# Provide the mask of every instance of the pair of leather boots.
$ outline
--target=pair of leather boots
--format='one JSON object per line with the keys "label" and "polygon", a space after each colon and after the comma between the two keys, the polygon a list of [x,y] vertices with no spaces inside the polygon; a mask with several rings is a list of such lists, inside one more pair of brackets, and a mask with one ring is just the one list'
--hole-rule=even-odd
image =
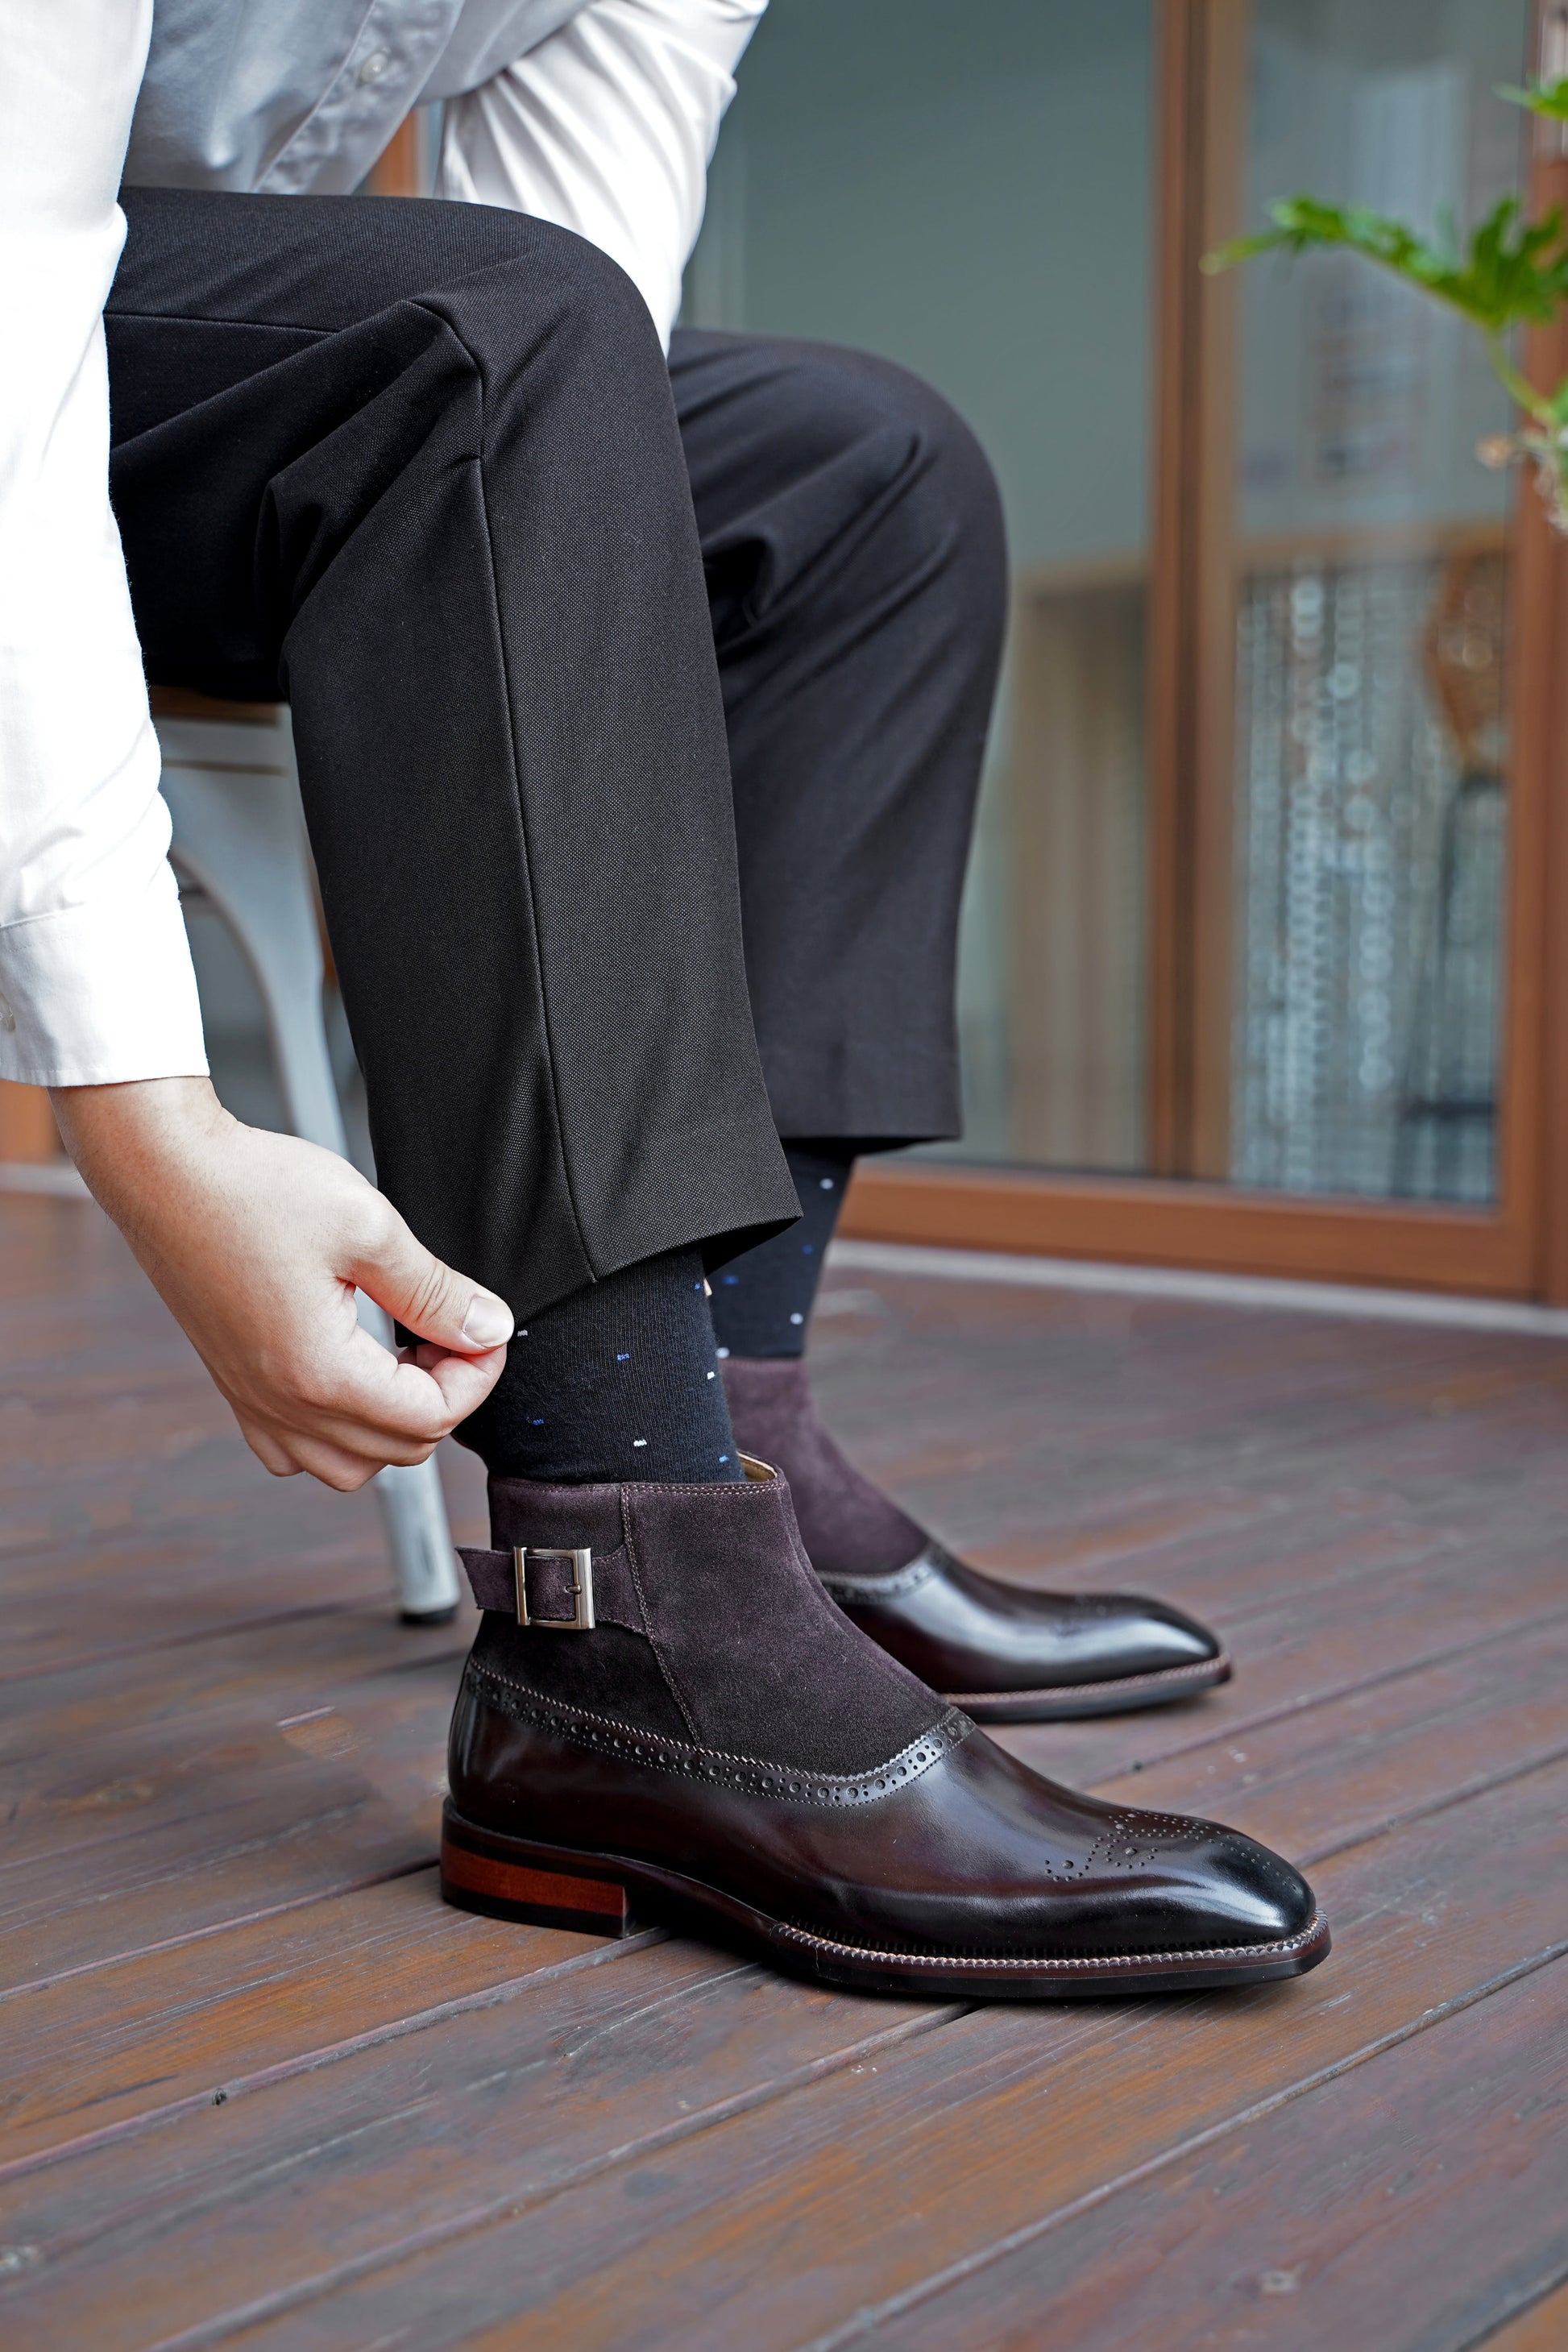
{"label": "pair of leather boots", "polygon": [[1107,1805],[1043,1779],[987,1738],[977,1719],[1044,1720],[1157,1703],[1226,1680],[1230,1667],[1214,1636],[1178,1611],[1133,1596],[1060,1596],[1010,1590],[964,1568],[849,1468],[816,1420],[799,1363],[725,1368],[738,1439],[792,1464],[804,1504],[804,1531],[782,1472],[747,1452],[743,1484],[564,1486],[495,1477],[489,1486],[493,1549],[463,1555],[483,1617],[453,1716],[441,1871],[447,1900],[490,1915],[618,1936],[655,1921],[758,1952],[795,1973],[854,1990],[974,1999],[1192,1990],[1299,1976],[1327,1955],[1330,1934],[1300,1873],[1254,1840],[1212,1822]]}

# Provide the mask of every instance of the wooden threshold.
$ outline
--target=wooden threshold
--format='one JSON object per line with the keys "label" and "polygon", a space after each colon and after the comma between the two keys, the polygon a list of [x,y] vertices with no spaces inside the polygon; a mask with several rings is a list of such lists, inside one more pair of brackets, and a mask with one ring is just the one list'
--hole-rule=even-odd
{"label": "wooden threshold", "polygon": [[1285,1196],[1195,1181],[1063,1176],[979,1168],[861,1162],[847,1201],[841,1229],[846,1238],[992,1250],[1523,1298],[1534,1295],[1529,1241],[1515,1221],[1489,1211]]}

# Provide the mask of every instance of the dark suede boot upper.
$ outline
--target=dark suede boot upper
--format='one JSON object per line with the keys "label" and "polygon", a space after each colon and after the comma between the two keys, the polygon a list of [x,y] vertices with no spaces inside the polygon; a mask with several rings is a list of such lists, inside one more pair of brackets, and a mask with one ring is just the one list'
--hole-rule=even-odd
{"label": "dark suede boot upper", "polygon": [[721,1367],[736,1439],[744,1451],[776,1465],[787,1478],[806,1554],[820,1575],[855,1577],[895,1572],[918,1557],[929,1540],[927,1534],[848,1461],[825,1428],[817,1413],[804,1360],[731,1358]]}
{"label": "dark suede boot upper", "polygon": [[[898,1754],[949,1712],[939,1698],[850,1623],[824,1591],[803,1549],[785,1480],[756,1465],[744,1485],[555,1486],[511,1478],[489,1481],[493,1551],[464,1555],[485,1614],[475,1654],[479,1664],[521,1681],[544,1697],[716,1751],[824,1773],[860,1773]],[[508,1602],[515,1548],[592,1549],[603,1602],[591,1633],[539,1622],[522,1628]],[[545,1617],[570,1617],[569,1574],[558,1562],[528,1560],[525,1574],[539,1578],[533,1609]]]}

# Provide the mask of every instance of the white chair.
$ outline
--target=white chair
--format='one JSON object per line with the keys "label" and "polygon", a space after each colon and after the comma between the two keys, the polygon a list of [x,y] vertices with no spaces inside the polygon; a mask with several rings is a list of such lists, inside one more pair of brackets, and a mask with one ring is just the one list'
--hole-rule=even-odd
{"label": "white chair", "polygon": [[[322,1014],[323,961],[287,706],[222,703],[183,692],[156,690],[152,702],[163,760],[163,790],[173,816],[172,859],[186,902],[208,904],[225,922],[254,976],[262,1001],[289,1125],[296,1135],[347,1156],[345,1129]],[[415,1468],[387,1467],[375,1478],[404,1621],[428,1624],[451,1619],[459,1598],[457,1565],[435,1459]],[[362,1295],[360,1321],[387,1345],[393,1344],[389,1318]]]}

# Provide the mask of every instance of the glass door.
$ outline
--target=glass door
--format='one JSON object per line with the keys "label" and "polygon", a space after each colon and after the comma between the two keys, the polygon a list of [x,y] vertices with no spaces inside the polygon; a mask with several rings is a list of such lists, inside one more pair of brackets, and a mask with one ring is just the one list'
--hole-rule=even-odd
{"label": "glass door", "polygon": [[[1509,429],[1509,406],[1472,330],[1353,255],[1337,252],[1250,267],[1241,286],[1233,515],[1236,649],[1229,1022],[1209,1041],[1211,1088],[1226,1095],[1222,1173],[1237,1183],[1287,1192],[1489,1203],[1496,1199],[1509,842],[1507,667],[1510,477],[1484,467],[1477,445]],[[1526,117],[1493,93],[1521,78],[1529,31],[1528,0],[1381,0],[1375,10],[1325,0],[1253,0],[1242,138],[1245,226],[1263,226],[1269,200],[1300,190],[1400,218],[1431,237],[1449,221],[1461,235],[1523,182]]]}
{"label": "glass door", "polygon": [[990,1164],[1139,1171],[1147,1164],[1149,1082],[1147,616],[1152,518],[1150,439],[1158,98],[1154,0],[774,0],[748,52],[715,160],[703,236],[685,282],[687,323],[810,336],[872,350],[910,367],[947,396],[981,437],[1002,487],[1013,568],[1012,626],[962,930],[960,1004],[967,1132],[936,1159]]}
{"label": "glass door", "polygon": [[1494,85],[1520,81],[1541,33],[1529,0],[776,0],[755,38],[721,144],[686,314],[700,323],[821,336],[876,349],[925,374],[974,426],[1001,479],[1014,558],[1012,622],[963,927],[961,996],[968,1129],[963,1141],[864,1169],[850,1221],[868,1235],[1531,1294],[1542,1282],[1554,938],[1544,878],[1562,730],[1544,712],[1561,582],[1534,501],[1475,455],[1510,419],[1480,350],[1463,327],[1342,254],[1205,277],[1201,257],[1300,191],[1460,231],[1510,191],[1546,201],[1542,152]]}

